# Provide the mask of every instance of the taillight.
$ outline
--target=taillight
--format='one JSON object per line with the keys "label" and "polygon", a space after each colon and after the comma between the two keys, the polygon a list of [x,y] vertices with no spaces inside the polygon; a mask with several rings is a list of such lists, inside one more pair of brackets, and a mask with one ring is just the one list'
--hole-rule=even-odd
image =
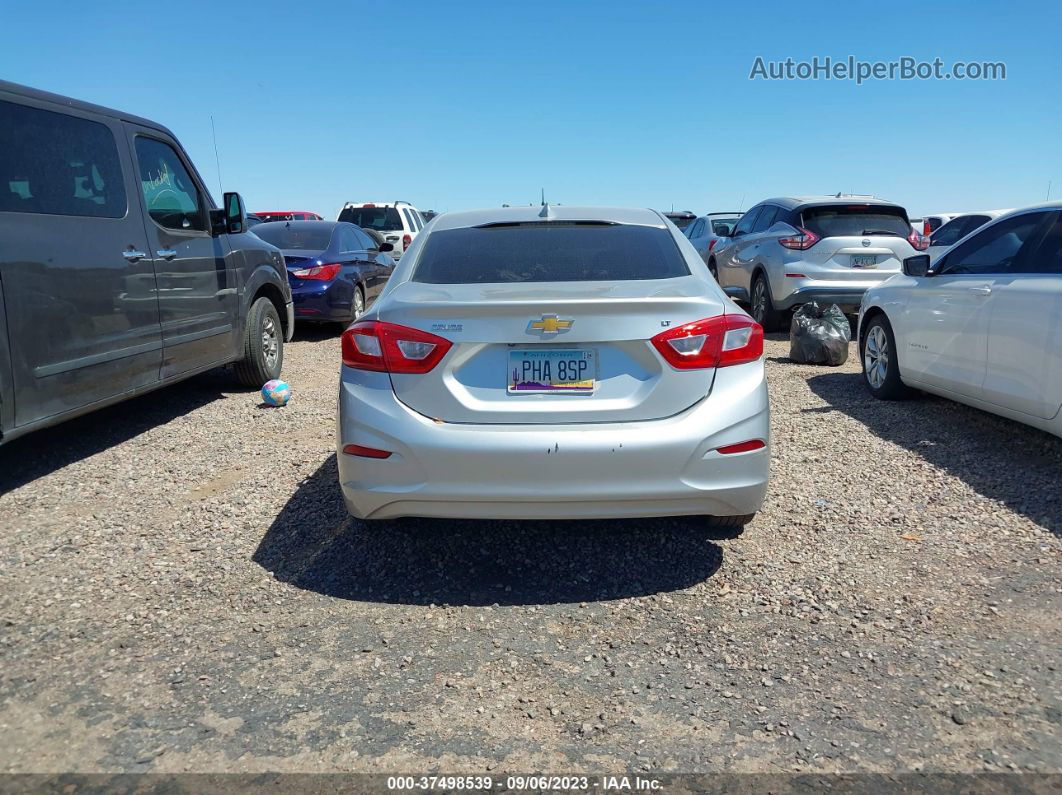
{"label": "taillight", "polygon": [[412,241],[412,238],[410,234],[404,234],[402,240],[403,246],[403,250],[409,247]]}
{"label": "taillight", "polygon": [[354,324],[344,332],[341,339],[342,359],[344,365],[357,369],[400,374],[424,374],[432,370],[446,354],[453,344],[448,340],[416,329],[379,321],[362,321]]}
{"label": "taillight", "polygon": [[361,206],[364,208],[375,208],[376,206],[375,204],[371,203],[366,203]]}
{"label": "taillight", "polygon": [[690,323],[662,332],[651,339],[652,344],[671,366],[679,370],[714,368],[743,364],[757,360],[763,355],[763,328],[748,316],[735,314],[714,317]]}
{"label": "taillight", "polygon": [[338,263],[316,265],[308,268],[292,271],[292,275],[299,279],[307,280],[330,281],[336,277],[340,271],[342,266]]}
{"label": "taillight", "polygon": [[929,236],[921,235],[917,232],[912,230],[911,234],[907,238],[908,241],[915,250],[920,251],[926,250],[930,244]]}
{"label": "taillight", "polygon": [[929,237],[932,233],[933,229],[932,229],[930,221],[928,219],[923,222],[923,228],[922,235],[925,237]]}
{"label": "taillight", "polygon": [[798,235],[780,238],[778,242],[784,247],[795,250],[807,250],[820,240],[820,237],[809,231],[801,227],[797,227]]}
{"label": "taillight", "polygon": [[715,246],[718,241],[718,238],[713,238],[713,239],[709,241],[708,250],[710,253],[714,248]]}

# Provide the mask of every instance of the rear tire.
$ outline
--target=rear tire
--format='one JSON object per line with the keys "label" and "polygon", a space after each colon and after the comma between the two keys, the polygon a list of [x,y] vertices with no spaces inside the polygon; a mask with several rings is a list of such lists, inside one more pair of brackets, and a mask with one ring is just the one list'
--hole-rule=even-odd
{"label": "rear tire", "polygon": [[782,324],[783,313],[775,310],[768,281],[762,272],[757,273],[753,281],[750,299],[752,318],[762,326],[765,332],[773,332],[779,330]]}
{"label": "rear tire", "polygon": [[728,516],[713,516],[708,518],[712,527],[722,529],[742,529],[755,518],[756,514]]}
{"label": "rear tire", "polygon": [[278,312],[270,300],[264,297],[259,297],[252,303],[246,319],[243,347],[243,358],[234,364],[234,370],[237,380],[245,386],[259,388],[268,381],[279,377],[283,363],[284,335]]}
{"label": "rear tire", "polygon": [[358,320],[365,310],[365,298],[363,290],[359,285],[355,285],[352,301],[350,323]]}
{"label": "rear tire", "polygon": [[714,280],[718,283],[718,278],[717,267],[715,259],[711,258],[708,262],[708,268],[710,273]]}
{"label": "rear tire", "polygon": [[900,379],[895,340],[891,325],[884,314],[878,314],[870,321],[865,338],[860,343],[860,358],[864,381],[871,395],[881,400],[898,400],[910,395],[910,390]]}

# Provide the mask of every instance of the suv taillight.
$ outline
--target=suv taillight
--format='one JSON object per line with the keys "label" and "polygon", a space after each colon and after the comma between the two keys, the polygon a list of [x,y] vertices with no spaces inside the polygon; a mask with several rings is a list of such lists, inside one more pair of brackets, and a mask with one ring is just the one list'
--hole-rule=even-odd
{"label": "suv taillight", "polygon": [[402,241],[403,245],[403,250],[409,247],[412,241],[411,235],[407,233],[403,235]]}
{"label": "suv taillight", "polygon": [[676,369],[683,370],[725,367],[757,361],[763,354],[763,328],[746,315],[733,314],[704,319],[662,332],[651,339],[652,344],[668,363]]}
{"label": "suv taillight", "polygon": [[817,243],[820,239],[820,237],[809,231],[801,227],[796,227],[798,234],[792,236],[780,238],[778,241],[780,245],[793,250],[807,250]]}
{"label": "suv taillight", "polygon": [[357,322],[345,331],[341,338],[342,364],[356,369],[401,374],[424,374],[430,372],[442,359],[453,345],[449,340],[419,330],[384,322],[371,320]]}
{"label": "suv taillight", "polygon": [[928,238],[932,233],[933,229],[932,229],[930,220],[926,219],[923,223],[923,228],[922,235]]}
{"label": "suv taillight", "polygon": [[920,251],[926,250],[930,244],[929,236],[921,235],[917,232],[912,230],[911,234],[907,238],[908,241],[915,250]]}

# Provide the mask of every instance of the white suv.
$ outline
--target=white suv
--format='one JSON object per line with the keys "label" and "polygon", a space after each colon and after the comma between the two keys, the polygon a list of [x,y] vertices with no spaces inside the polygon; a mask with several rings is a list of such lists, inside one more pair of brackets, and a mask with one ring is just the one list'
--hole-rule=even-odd
{"label": "white suv", "polygon": [[339,214],[337,221],[354,223],[366,230],[378,232],[395,248],[390,255],[397,261],[427,223],[417,208],[407,202],[401,201],[392,202],[349,202],[344,205]]}

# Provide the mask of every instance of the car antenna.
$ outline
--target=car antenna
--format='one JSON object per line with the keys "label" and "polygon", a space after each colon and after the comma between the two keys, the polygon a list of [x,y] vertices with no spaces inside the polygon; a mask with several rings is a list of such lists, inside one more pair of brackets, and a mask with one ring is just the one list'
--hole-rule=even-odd
{"label": "car antenna", "polygon": [[541,190],[541,206],[542,208],[539,214],[539,217],[548,219],[553,217],[551,209],[545,198],[544,191],[544,187]]}
{"label": "car antenna", "polygon": [[210,117],[212,130],[213,144],[215,152],[216,163],[219,182],[219,186],[223,199],[224,192],[220,167],[220,162],[216,138],[216,132],[213,115],[211,113]]}

